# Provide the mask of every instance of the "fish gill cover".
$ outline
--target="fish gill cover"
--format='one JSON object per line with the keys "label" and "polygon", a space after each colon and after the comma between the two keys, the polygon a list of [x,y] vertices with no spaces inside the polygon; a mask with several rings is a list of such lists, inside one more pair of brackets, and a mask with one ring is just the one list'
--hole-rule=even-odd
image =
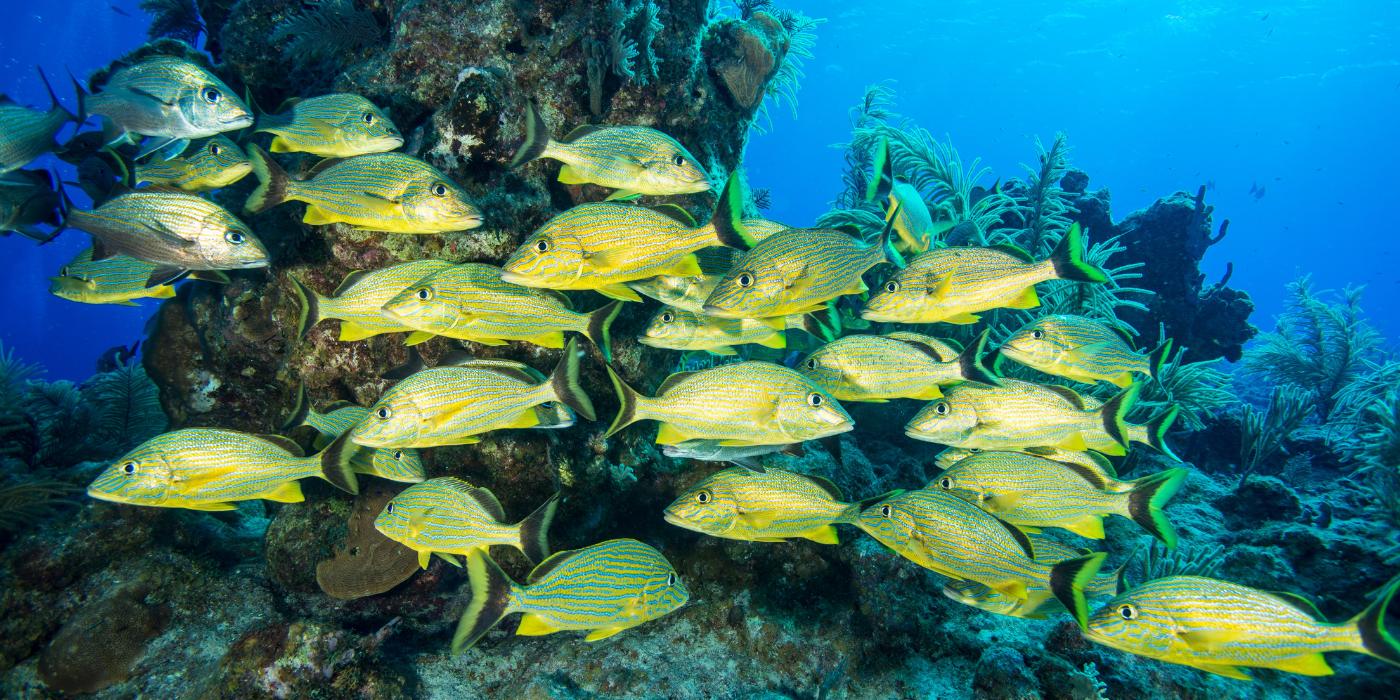
{"label": "fish gill cover", "polygon": [[[0,104],[0,146],[27,157],[0,181],[10,249],[80,242],[50,274],[68,327],[108,290],[158,300],[140,342],[108,349],[86,382],[44,381],[45,356],[0,349],[0,694],[38,699],[64,692],[206,698],[653,697],[676,698],[1385,698],[1400,680],[1400,647],[1386,625],[1400,559],[1400,361],[1355,285],[1327,292],[1301,272],[1270,332],[1251,326],[1251,295],[1201,271],[1212,248],[1248,236],[1249,210],[1199,181],[1115,222],[1108,188],[1087,187],[1100,157],[1063,132],[1031,142],[1021,169],[996,169],[936,133],[946,115],[920,106],[921,86],[882,81],[883,63],[822,66],[822,78],[858,67],[868,75],[837,152],[791,150],[776,168],[747,149],[789,126],[832,24],[771,0],[393,3],[359,0],[147,0],[150,41],[86,75],[74,113]],[[198,158],[215,141],[244,169],[142,187],[138,173]],[[786,179],[818,193],[826,211],[783,204]],[[774,303],[710,309],[753,288]],[[952,57],[923,45],[920,70],[947,69]],[[804,98],[803,122],[842,111]],[[664,257],[659,276],[635,279],[635,270]],[[804,171],[841,155],[824,180]],[[227,253],[253,246],[259,267]]]}

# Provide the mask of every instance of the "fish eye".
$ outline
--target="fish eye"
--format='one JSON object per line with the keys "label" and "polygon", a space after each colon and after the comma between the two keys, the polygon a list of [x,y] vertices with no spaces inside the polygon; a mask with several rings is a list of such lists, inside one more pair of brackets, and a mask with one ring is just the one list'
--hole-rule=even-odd
{"label": "fish eye", "polygon": [[897,292],[899,288],[899,283],[895,280],[890,280],[885,286],[886,291],[892,293]]}
{"label": "fish eye", "polygon": [[244,243],[245,237],[238,231],[229,231],[225,237],[228,242],[237,245]]}
{"label": "fish eye", "polygon": [[536,242],[533,247],[537,252],[542,253],[548,252],[553,248],[551,243],[548,239],[542,238]]}
{"label": "fish eye", "polygon": [[754,284],[755,280],[754,275],[748,272],[745,272],[738,276],[737,282],[741,288],[749,288]]}
{"label": "fish eye", "polygon": [[824,400],[821,394],[816,392],[812,392],[805,398],[808,404],[813,407],[819,407],[823,404]]}
{"label": "fish eye", "polygon": [[59,273],[59,277],[64,277],[69,276],[69,268],[65,266],[65,267],[60,268]]}
{"label": "fish eye", "polygon": [[222,148],[216,143],[212,143],[210,146],[209,151],[212,156],[216,156],[220,155]]}
{"label": "fish eye", "polygon": [[1138,611],[1135,606],[1129,604],[1125,604],[1118,607],[1118,612],[1123,619],[1130,620],[1135,620],[1138,616]]}
{"label": "fish eye", "polygon": [[135,462],[128,462],[123,464],[121,468],[122,472],[129,475],[133,474],[137,471],[137,466]]}
{"label": "fish eye", "polygon": [[555,405],[553,401],[548,401],[543,403],[539,404],[539,407],[546,409],[553,409]]}
{"label": "fish eye", "polygon": [[817,361],[813,358],[809,358],[805,363],[807,368],[812,370],[816,369],[817,365]]}
{"label": "fish eye", "polygon": [[945,401],[940,401],[935,404],[935,414],[947,416],[950,412],[950,405]]}
{"label": "fish eye", "polygon": [[448,190],[445,184],[441,183],[435,183],[430,190],[433,195],[441,197],[447,194]]}
{"label": "fish eye", "polygon": [[662,323],[670,323],[674,321],[674,316],[671,312],[666,312],[661,315],[661,319]]}
{"label": "fish eye", "polygon": [[210,86],[204,88],[201,92],[202,99],[211,104],[216,104],[221,98],[221,92],[214,87]]}
{"label": "fish eye", "polygon": [[386,513],[391,514],[394,512],[394,504],[392,501],[386,506],[385,511]]}
{"label": "fish eye", "polygon": [[367,124],[374,124],[374,116],[372,112],[365,112],[362,117],[363,121]]}
{"label": "fish eye", "polygon": [[891,516],[892,512],[892,507],[885,505],[880,508],[880,512],[882,516],[887,517]]}
{"label": "fish eye", "polygon": [[425,301],[431,300],[434,296],[433,292],[431,288],[420,288],[415,295],[418,300]]}
{"label": "fish eye", "polygon": [[669,587],[674,585],[676,581],[676,577],[675,573],[671,573],[668,575],[667,584],[665,584]]}
{"label": "fish eye", "polygon": [[711,499],[711,494],[707,491],[701,491],[697,496],[697,501],[700,503],[708,503]]}
{"label": "fish eye", "polygon": [[1034,330],[1031,335],[1033,339],[1037,339],[1038,340],[1044,338],[1044,332],[1041,330]]}
{"label": "fish eye", "polygon": [[673,157],[672,161],[675,165],[679,166],[683,166],[685,163],[685,159],[683,155],[678,154]]}
{"label": "fish eye", "polygon": [[939,481],[939,485],[945,489],[951,489],[953,486],[953,480],[948,477],[944,477]]}
{"label": "fish eye", "polygon": [[398,460],[402,460],[404,457],[404,453],[401,449],[393,453],[393,459],[397,461]]}
{"label": "fish eye", "polygon": [[391,411],[386,407],[380,407],[374,414],[381,420],[387,419],[391,416]]}

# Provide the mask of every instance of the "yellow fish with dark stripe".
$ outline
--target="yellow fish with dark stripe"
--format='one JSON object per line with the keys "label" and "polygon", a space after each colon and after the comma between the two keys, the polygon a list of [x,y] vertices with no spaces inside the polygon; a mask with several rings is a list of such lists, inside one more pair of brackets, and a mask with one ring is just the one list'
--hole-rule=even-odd
{"label": "yellow fish with dark stripe", "polygon": [[[1012,450],[998,450],[1007,451],[1022,452],[1059,462],[1073,465],[1088,470],[1099,477],[1106,487],[1110,487],[1117,482],[1117,474],[1113,464],[1100,453],[1093,451],[1075,451],[1042,447],[1029,447]],[[948,447],[935,457],[935,465],[938,469],[943,470],[970,456],[987,452],[979,448]]]}
{"label": "yellow fish with dark stripe", "polygon": [[786,336],[783,330],[775,329],[770,325],[751,319],[714,319],[677,309],[667,308],[653,316],[638,342],[652,347],[694,351],[703,350],[716,355],[736,355],[735,345],[754,344],[772,348],[786,348]]}
{"label": "yellow fish with dark stripe", "polygon": [[[1171,449],[1166,440],[1166,436],[1179,413],[1179,406],[1172,404],[1143,424],[1125,423],[1128,442],[1145,445],[1175,461],[1182,461]],[[1116,440],[1103,430],[1096,427],[1084,430],[1083,436],[1089,449],[1110,454]],[[1102,400],[1075,392],[1065,386],[1058,391],[1068,400],[1077,407],[1092,411],[1099,410],[1105,405]]]}
{"label": "yellow fish with dark stripe", "polygon": [[1097,410],[1086,410],[1066,396],[1075,393],[1063,387],[1035,384],[1004,378],[1000,387],[967,381],[948,390],[944,398],[931,402],[906,424],[906,435],[915,439],[957,447],[975,447],[992,450],[1032,447],[1056,447],[1078,451],[1088,449],[1085,432],[1101,430],[1112,439],[1112,444],[1095,447],[1100,451],[1117,457],[1127,453],[1128,431],[1124,418],[1136,402],[1142,384],[1134,384]]}
{"label": "yellow fish with dark stripe", "polygon": [[1131,519],[1170,548],[1175,548],[1178,536],[1162,508],[1180,489],[1188,473],[1185,469],[1170,469],[1127,482],[1103,478],[1093,471],[1071,463],[1061,463],[1026,453],[997,451],[973,455],[949,467],[927,487],[942,489],[980,507],[1007,522],[1024,528],[1059,527],[1091,539],[1104,539],[1103,518],[1108,514]]}
{"label": "yellow fish with dark stripe", "polygon": [[560,141],[552,140],[547,126],[532,103],[527,103],[525,124],[526,138],[509,165],[512,169],[539,158],[550,158],[564,163],[557,180],[566,184],[591,183],[616,189],[607,200],[623,199],[643,195],[671,195],[708,191],[711,187],[707,175],[693,155],[674,139],[655,129],[635,126],[579,126]]}
{"label": "yellow fish with dark stripe", "polygon": [[606,362],[611,361],[610,328],[621,308],[621,301],[615,301],[586,314],[573,311],[570,299],[560,292],[534,289],[502,281],[500,269],[486,264],[467,263],[444,268],[413,283],[383,305],[380,311],[384,318],[416,330],[406,342],[416,344],[436,335],[467,340],[486,345],[503,345],[510,340],[519,340],[550,348],[563,348],[563,334],[571,330],[585,335],[598,347]]}
{"label": "yellow fish with dark stripe", "polygon": [[882,196],[888,199],[886,211],[886,220],[892,223],[901,240],[900,250],[916,253],[923,253],[932,247],[932,238],[935,232],[933,218],[919,190],[902,177],[895,177],[887,138],[882,137],[877,152],[873,171],[879,174],[868,184],[866,202],[872,202]]}
{"label": "yellow fish with dark stripe", "polygon": [[[116,130],[126,134],[154,137],[143,148],[142,154],[158,151],[169,156],[178,155],[187,145],[187,141],[243,128],[252,124],[252,114],[247,107],[224,83],[200,66],[186,59],[163,55],[154,55],[113,71],[97,93],[89,95],[78,87],[80,114],[101,115],[109,119]],[[136,143],[135,135],[128,139]]]}
{"label": "yellow fish with dark stripe", "polygon": [[732,175],[721,194],[710,222],[698,227],[686,212],[668,204],[653,209],[616,203],[589,203],[578,205],[558,215],[528,237],[503,265],[503,280],[525,286],[561,290],[592,289],[612,298],[641,302],[641,297],[624,283],[664,275],[687,277],[702,275],[695,252],[707,247],[723,245],[747,250],[752,240],[740,221],[743,204],[736,175]]}
{"label": "yellow fish with dark stripe", "polygon": [[[996,614],[1025,619],[1045,619],[1050,614],[1067,612],[1061,604],[1053,598],[1045,600],[1033,611],[1026,611],[1026,601],[1008,596],[973,581],[955,581],[944,584],[943,594],[952,600]],[[1031,542],[1036,561],[1051,565],[1090,554],[1089,550],[1075,550],[1043,535],[1031,534],[1027,536]],[[1115,572],[1098,574],[1084,586],[1084,594],[1087,600],[1092,601],[1096,598],[1115,596],[1123,586],[1122,577],[1126,564]]]}
{"label": "yellow fish with dark stripe", "polygon": [[942,397],[940,387],[970,381],[999,386],[1001,380],[980,364],[989,331],[985,331],[960,355],[944,359],[933,347],[918,342],[871,335],[849,335],[821,346],[796,367],[838,400],[880,402],[901,398],[930,400]]}
{"label": "yellow fish with dark stripe", "polygon": [[672,612],[687,603],[689,592],[667,560],[652,547],[632,539],[617,539],[575,550],[556,553],[534,569],[523,587],[513,582],[482,549],[474,549],[466,556],[472,596],[455,632],[452,647],[454,654],[472,646],[504,617],[515,612],[525,613],[515,634],[535,636],[570,630],[592,630],[584,639],[590,642],[604,639]]}
{"label": "yellow fish with dark stripe", "polygon": [[374,271],[358,271],[348,274],[330,296],[323,296],[311,290],[299,280],[292,278],[302,309],[298,330],[298,339],[303,339],[311,328],[324,319],[337,319],[341,321],[338,339],[342,341],[359,340],[383,333],[410,332],[414,329],[385,317],[379,309],[414,282],[452,266],[450,262],[432,259],[425,259],[394,265]]}
{"label": "yellow fish with dark stripe", "polygon": [[1153,659],[1189,666],[1238,680],[1253,680],[1241,667],[1268,668],[1310,676],[1332,675],[1323,652],[1349,651],[1368,655],[1400,667],[1400,644],[1386,629],[1387,610],[1400,585],[1400,577],[1389,582],[1363,611],[1344,623],[1329,623],[1309,599],[1295,594],[1263,591],[1220,580],[1195,576],[1173,576],[1151,580],[1114,598],[1090,618],[1083,637],[1098,644]]}
{"label": "yellow fish with dark stripe", "polygon": [[1149,355],[1142,355],[1135,352],[1125,336],[1120,332],[1094,320],[1074,315],[1051,315],[1036,320],[1020,329],[998,347],[999,355],[1046,373],[1090,384],[1100,381],[1107,381],[1124,388],[1132,384],[1134,372],[1158,380],[1161,368],[1171,350],[1172,340],[1168,339]]}
{"label": "yellow fish with dark stripe", "polygon": [[175,296],[174,286],[166,284],[147,288],[146,281],[156,265],[123,255],[117,255],[98,262],[92,261],[92,247],[85,249],[59,270],[59,276],[49,278],[52,283],[50,292],[56,296],[72,301],[91,304],[118,304],[130,306],[138,306],[134,299],[145,298],[169,298]]}
{"label": "yellow fish with dark stripe", "polygon": [[403,146],[403,138],[394,123],[373,103],[357,94],[333,93],[305,99],[295,98],[286,100],[277,114],[260,113],[250,100],[256,115],[253,133],[271,133],[275,135],[270,147],[273,153],[306,152],[329,158],[342,158],[366,154],[392,151]]}
{"label": "yellow fish with dark stripe", "polygon": [[89,486],[87,492],[92,498],[136,505],[172,507],[211,511],[235,509],[234,501],[262,499],[280,502],[302,502],[304,498],[297,480],[314,476],[323,478],[344,491],[358,494],[358,482],[349,465],[324,464],[320,454],[305,458],[297,444],[281,436],[255,435],[228,430],[200,428],[172,431],[148,440],[107,467]]}
{"label": "yellow fish with dark stripe", "polygon": [[[51,98],[51,107],[45,112],[29,109],[0,94],[0,181],[12,181],[4,176],[22,167],[43,155],[61,150],[54,137],[68,121],[76,122],[77,118],[63,107],[49,85],[46,77],[40,69],[39,74]],[[21,180],[13,180],[14,184],[26,184]]]}
{"label": "yellow fish with dark stripe", "polygon": [[185,151],[176,158],[135,164],[135,179],[137,184],[148,183],[169,185],[190,192],[206,192],[224,187],[238,181],[252,171],[252,165],[242,149],[226,136],[218,135],[210,138],[192,141]]}
{"label": "yellow fish with dark stripe", "polygon": [[[299,390],[297,402],[291,417],[278,429],[285,430],[301,425],[309,425],[319,433],[312,448],[322,449],[336,438],[368,418],[370,410],[347,401],[337,401],[327,408],[325,413],[318,412],[311,404],[303,381]],[[368,474],[395,481],[413,483],[423,482],[427,477],[419,452],[411,448],[385,449],[361,450],[355,454],[350,467],[358,474]]]}
{"label": "yellow fish with dark stripe", "polygon": [[374,526],[381,534],[416,551],[421,569],[426,569],[434,553],[456,566],[461,565],[454,555],[464,555],[473,550],[484,550],[493,545],[505,545],[517,548],[532,562],[543,562],[549,555],[548,530],[560,501],[559,494],[552,496],[525,520],[513,525],[507,523],[504,510],[492,492],[455,478],[432,479],[410,487],[394,497],[375,519]]}
{"label": "yellow fish with dark stripe", "polygon": [[978,321],[977,312],[998,308],[1030,309],[1040,305],[1034,284],[1055,279],[1104,284],[1108,279],[1103,271],[1082,259],[1084,242],[1079,223],[1074,223],[1047,259],[1036,263],[1026,252],[1012,246],[938,248],[917,256],[862,308],[861,317],[870,321],[910,323],[935,323],[971,324]]}
{"label": "yellow fish with dark stripe", "polygon": [[243,210],[248,213],[258,213],[287,201],[296,200],[308,203],[303,222],[311,225],[348,224],[358,230],[429,234],[468,230],[482,225],[483,215],[465,191],[440,170],[418,159],[399,153],[378,153],[325,161],[313,170],[314,178],[304,181],[292,180],[268,155],[254,144],[247,148],[259,185],[248,197]]}
{"label": "yellow fish with dark stripe", "polygon": [[884,334],[884,337],[890,338],[928,347],[943,361],[948,361],[948,358],[956,358],[965,350],[964,346],[956,340],[936,338],[922,334],[908,331],[898,331]]}
{"label": "yellow fish with dark stripe", "polygon": [[854,524],[866,507],[901,493],[897,491],[851,503],[845,502],[840,490],[830,481],[819,476],[796,474],[773,468],[755,470],[745,467],[734,467],[714,474],[680,496],[664,512],[664,520],[676,526],[721,538],[750,541],[777,542],[793,538],[803,538],[824,544],[838,544],[839,540],[834,524]]}
{"label": "yellow fish with dark stripe", "polygon": [[[665,275],[625,283],[629,288],[643,295],[657,300],[666,305],[703,316],[703,307],[706,299],[744,252],[734,248],[716,246],[698,250],[696,254],[701,275],[689,277]],[[791,227],[776,221],[748,217],[740,222],[755,243]]]}
{"label": "yellow fish with dark stripe", "polygon": [[[498,358],[476,358],[459,351],[445,353],[434,367],[474,367],[484,368],[499,367],[525,376],[520,378],[523,384],[536,385],[549,380],[544,374],[522,363]],[[548,402],[534,407],[538,423],[531,428],[544,429],[557,429],[571,427],[576,421],[576,415],[568,406],[559,402]],[[381,378],[395,381],[403,379],[429,368],[415,347],[411,345],[408,349],[409,358],[404,364],[393,368],[381,375]],[[367,415],[369,409],[362,409]],[[528,377],[529,381],[524,381],[524,377]]]}

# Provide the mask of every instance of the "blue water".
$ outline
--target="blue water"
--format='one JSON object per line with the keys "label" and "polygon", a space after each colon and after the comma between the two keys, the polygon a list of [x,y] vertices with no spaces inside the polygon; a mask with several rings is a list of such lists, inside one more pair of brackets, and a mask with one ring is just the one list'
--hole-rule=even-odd
{"label": "blue water", "polygon": [[[936,135],[948,135],[966,160],[977,157],[1004,178],[1023,175],[1020,164],[1036,162],[1035,138],[1068,132],[1073,164],[1091,175],[1090,189],[1111,188],[1115,220],[1177,190],[1191,191],[1213,179],[1218,187],[1206,197],[1218,219],[1231,218],[1230,234],[1201,263],[1211,283],[1234,261],[1232,286],[1248,291],[1258,307],[1252,322],[1267,330],[1284,303],[1284,285],[1300,273],[1311,273],[1321,289],[1368,284],[1367,309],[1388,340],[1400,333],[1400,220],[1393,214],[1400,146],[1394,127],[1400,117],[1400,3],[970,2],[860,4],[810,1],[783,4],[829,21],[819,27],[816,57],[807,61],[797,121],[783,108],[771,108],[773,131],[750,140],[747,159],[751,183],[772,189],[772,218],[794,225],[811,224],[841,188],[842,143],[851,131],[846,114],[871,83],[889,79],[898,93],[898,111]],[[73,304],[48,295],[46,277],[87,244],[86,236],[72,232],[41,248],[17,236],[1,241],[0,284],[6,310],[0,340],[24,357],[45,362],[52,378],[86,379],[103,349],[137,339],[156,302],[135,308]],[[0,51],[5,67],[0,89],[21,103],[48,104],[32,65],[42,64],[71,109],[73,100],[63,66],[82,76],[144,42],[147,20],[132,0],[112,0],[132,18],[113,12],[106,0],[85,0],[53,10],[9,0],[0,29]],[[1255,184],[1268,188],[1262,200],[1248,193]]]}

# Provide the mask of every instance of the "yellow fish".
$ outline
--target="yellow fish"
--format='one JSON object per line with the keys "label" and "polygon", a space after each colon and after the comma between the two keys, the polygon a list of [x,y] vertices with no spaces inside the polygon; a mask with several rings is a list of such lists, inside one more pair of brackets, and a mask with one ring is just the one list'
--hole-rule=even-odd
{"label": "yellow fish", "polygon": [[491,492],[455,478],[432,479],[410,487],[393,498],[375,519],[374,528],[387,537],[418,552],[420,567],[426,570],[432,555],[436,554],[456,566],[460,566],[454,555],[464,555],[475,549],[485,550],[492,545],[508,545],[519,549],[531,562],[541,562],[549,556],[547,533],[560,501],[557,492],[523,521],[514,525],[507,524],[501,504]]}
{"label": "yellow fish", "polygon": [[208,138],[192,141],[183,153],[172,159],[135,164],[135,179],[137,184],[146,183],[169,185],[190,192],[201,193],[221,188],[238,181],[252,171],[252,164],[240,147],[223,134]]}
{"label": "yellow fish", "polygon": [[409,286],[421,279],[452,266],[450,262],[432,259],[425,259],[394,265],[374,271],[358,271],[349,273],[329,297],[315,293],[294,277],[295,289],[301,303],[302,310],[298,328],[298,339],[303,339],[308,331],[323,319],[337,319],[341,321],[338,339],[342,341],[359,340],[383,333],[398,332],[412,332],[414,329],[384,316],[379,309]]}
{"label": "yellow fish", "polygon": [[82,251],[66,265],[60,269],[58,277],[49,278],[52,283],[50,290],[51,294],[76,302],[92,304],[118,304],[130,306],[138,306],[134,299],[145,298],[169,298],[175,296],[174,286],[168,284],[146,287],[146,281],[156,266],[152,263],[142,261],[123,255],[113,256],[101,261],[92,261],[92,247]]}
{"label": "yellow fish", "polygon": [[253,102],[248,100],[255,113],[254,133],[267,132],[276,134],[270,147],[273,153],[306,152],[329,158],[342,158],[366,154],[392,151],[403,146],[403,138],[395,125],[376,105],[359,95],[335,93],[305,99],[295,98],[286,100],[277,114],[260,113]]}
{"label": "yellow fish", "polygon": [[652,318],[638,342],[653,347],[681,350],[704,350],[716,355],[737,355],[733,346],[753,343],[772,348],[786,348],[786,333],[753,319],[715,319],[672,308],[665,308]]}

